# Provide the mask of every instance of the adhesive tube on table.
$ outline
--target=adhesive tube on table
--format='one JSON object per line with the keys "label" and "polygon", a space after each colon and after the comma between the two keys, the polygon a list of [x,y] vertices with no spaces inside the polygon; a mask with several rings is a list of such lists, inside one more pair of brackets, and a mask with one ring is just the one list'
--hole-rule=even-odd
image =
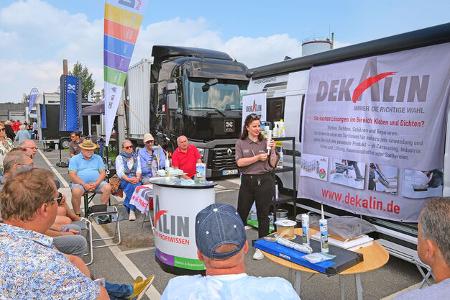
{"label": "adhesive tube on table", "polygon": [[309,230],[309,215],[307,214],[303,214],[301,215],[302,227],[302,243],[305,244],[310,245]]}
{"label": "adhesive tube on table", "polygon": [[170,167],[170,162],[169,157],[170,156],[166,155],[165,164],[165,169],[167,172]]}
{"label": "adhesive tube on table", "polygon": [[271,151],[270,143],[272,139],[272,131],[268,130],[266,134],[267,134],[266,138],[267,140],[267,144],[266,148],[267,150],[267,154],[270,155],[270,149]]}
{"label": "adhesive tube on table", "polygon": [[328,239],[328,231],[327,220],[325,219],[320,219],[319,223],[320,231],[321,253],[327,253],[329,252]]}
{"label": "adhesive tube on table", "polygon": [[313,250],[312,249],[309,245],[301,244],[296,243],[291,241],[284,238],[279,237],[276,241],[277,243],[285,246],[296,250],[301,252],[310,254]]}

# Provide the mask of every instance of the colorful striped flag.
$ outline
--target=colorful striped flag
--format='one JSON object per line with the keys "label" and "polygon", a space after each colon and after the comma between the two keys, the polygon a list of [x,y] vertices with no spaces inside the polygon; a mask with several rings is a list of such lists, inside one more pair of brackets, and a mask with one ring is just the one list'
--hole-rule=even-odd
{"label": "colorful striped flag", "polygon": [[108,146],[113,127],[114,121],[122,93],[134,47],[142,20],[143,0],[106,0],[105,5],[104,32],[104,84],[105,106],[105,124],[106,144]]}

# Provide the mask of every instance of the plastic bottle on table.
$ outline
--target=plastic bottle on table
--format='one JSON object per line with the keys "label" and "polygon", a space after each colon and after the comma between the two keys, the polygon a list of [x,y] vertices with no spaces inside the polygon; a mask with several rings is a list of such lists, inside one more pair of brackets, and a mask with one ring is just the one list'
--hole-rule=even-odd
{"label": "plastic bottle on table", "polygon": [[206,165],[203,163],[197,163],[196,165],[196,169],[195,182],[198,183],[202,183],[206,181]]}
{"label": "plastic bottle on table", "polygon": [[321,218],[319,222],[320,232],[321,252],[323,253],[327,253],[329,252],[328,239],[328,230],[327,221],[325,218]]}
{"label": "plastic bottle on table", "polygon": [[170,162],[169,157],[167,152],[165,162],[165,168],[166,176],[169,176],[170,164]]}
{"label": "plastic bottle on table", "polygon": [[305,244],[310,244],[309,231],[309,215],[307,214],[303,214],[301,215],[302,227],[302,243]]}

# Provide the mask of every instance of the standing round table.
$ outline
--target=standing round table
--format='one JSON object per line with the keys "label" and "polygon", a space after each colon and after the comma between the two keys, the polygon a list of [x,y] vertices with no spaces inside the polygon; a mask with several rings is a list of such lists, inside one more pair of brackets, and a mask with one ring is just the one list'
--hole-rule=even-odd
{"label": "standing round table", "polygon": [[214,182],[208,181],[201,183],[196,183],[173,177],[162,177],[158,178],[153,178],[149,181],[153,184],[154,200],[154,219],[155,259],[164,271],[177,275],[186,274],[195,274],[204,273],[205,267],[202,261],[198,260],[195,238],[195,219],[198,212],[211,204],[215,203],[215,199]]}
{"label": "standing round table", "polygon": [[[357,299],[362,300],[363,298],[363,289],[360,274],[378,269],[385,265],[389,259],[389,253],[383,246],[376,241],[372,241],[369,245],[356,249],[355,252],[363,254],[363,261],[337,274],[340,276],[345,275],[354,275],[355,279]],[[314,273],[319,273],[314,270],[299,265],[279,257],[273,255],[263,251],[263,254],[270,260],[275,263],[290,269],[290,271],[294,271],[295,276],[293,285],[298,294],[300,295],[301,276],[301,272]],[[341,299],[346,299],[341,278],[339,276]],[[298,228],[294,230],[296,235],[302,235],[302,230]],[[311,236],[318,231],[310,228]]]}

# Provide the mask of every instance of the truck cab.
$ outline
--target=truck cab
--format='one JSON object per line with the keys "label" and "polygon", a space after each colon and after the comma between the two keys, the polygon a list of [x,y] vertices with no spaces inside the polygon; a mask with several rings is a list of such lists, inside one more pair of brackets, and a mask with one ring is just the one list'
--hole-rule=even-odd
{"label": "truck cab", "polygon": [[213,178],[238,174],[234,156],[234,146],[241,130],[241,95],[248,85],[247,69],[245,65],[234,60],[227,54],[222,52],[204,49],[168,46],[154,46],[152,52],[154,59],[151,67],[150,84],[151,93],[150,112],[150,130],[156,133],[156,138],[170,153],[176,149],[176,138],[181,135],[185,135],[199,150],[207,167],[206,177]]}

